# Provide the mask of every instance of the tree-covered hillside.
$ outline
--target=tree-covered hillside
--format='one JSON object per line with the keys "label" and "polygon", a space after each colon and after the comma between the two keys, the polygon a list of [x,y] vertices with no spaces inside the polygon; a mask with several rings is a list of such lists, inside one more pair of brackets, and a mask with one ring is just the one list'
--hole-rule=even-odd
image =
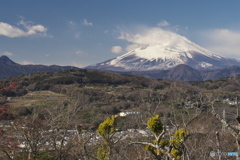
{"label": "tree-covered hillside", "polygon": [[[11,138],[16,145],[14,154],[9,152],[11,150],[0,146],[1,151],[0,156],[5,157],[13,154],[16,159],[23,159],[29,156],[33,159],[39,159],[45,156],[49,159],[106,159],[107,157],[111,159],[135,159],[132,157],[144,157],[150,159],[167,157],[170,158],[178,158],[182,159],[187,156],[191,159],[205,159],[202,157],[209,157],[210,151],[216,151],[220,146],[222,151],[237,151],[236,137],[238,121],[234,118],[238,113],[238,101],[240,94],[239,88],[240,77],[233,77],[211,81],[205,81],[201,82],[197,81],[187,82],[167,79],[163,80],[159,79],[150,79],[136,75],[126,75],[103,71],[81,69],[79,70],[73,69],[54,73],[38,73],[6,79],[0,81],[1,89],[1,100],[2,116],[4,112],[11,113],[11,119],[3,118],[1,120],[2,128],[5,132],[12,133],[1,137]],[[106,117],[110,117],[115,114],[116,120],[112,125],[114,125],[114,135],[106,142],[96,139],[100,136],[97,131],[101,123],[105,121]],[[158,142],[154,141],[154,135],[147,125],[148,120],[157,115],[163,127],[157,135],[163,134],[166,138],[160,138]],[[179,146],[169,139],[182,128],[189,134],[184,138],[178,139]],[[149,147],[144,149],[145,142],[153,145],[157,145],[159,151],[156,152],[153,148]],[[74,136],[70,136],[70,132],[78,137],[78,141],[74,140]],[[13,81],[16,85],[6,89]],[[27,141],[26,136],[30,136],[31,142]],[[23,150],[20,145],[26,144]],[[177,150],[171,149],[167,152],[170,146]],[[8,105],[7,109],[2,106]],[[216,138],[221,140],[217,142]]]}

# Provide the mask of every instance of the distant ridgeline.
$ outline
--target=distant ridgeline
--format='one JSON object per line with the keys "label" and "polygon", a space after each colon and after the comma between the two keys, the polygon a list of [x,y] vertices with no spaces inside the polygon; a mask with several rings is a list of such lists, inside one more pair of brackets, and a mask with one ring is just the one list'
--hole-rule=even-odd
{"label": "distant ridgeline", "polygon": [[[163,79],[173,79],[187,81],[198,81],[213,80],[227,77],[236,76],[240,74],[240,66],[232,66],[224,68],[219,69],[205,70],[198,70],[184,64],[180,64],[173,68],[168,70],[160,70],[138,71],[111,71],[113,72],[125,74],[132,74],[141,75],[148,78]],[[8,78],[40,72],[55,72],[72,69],[79,69],[79,68],[71,66],[61,66],[53,65],[49,66],[41,65],[21,65],[12,61],[6,56],[1,56],[0,59],[0,79]],[[88,67],[86,68],[90,68],[92,67]]]}
{"label": "distant ridgeline", "polygon": [[56,72],[64,70],[75,69],[77,69],[77,67],[69,66],[61,66],[53,65],[49,66],[41,65],[21,65],[17,63],[16,63],[11,60],[6,56],[1,56],[0,59],[0,79],[8,78],[13,77],[14,77],[22,75],[30,74],[38,72]]}

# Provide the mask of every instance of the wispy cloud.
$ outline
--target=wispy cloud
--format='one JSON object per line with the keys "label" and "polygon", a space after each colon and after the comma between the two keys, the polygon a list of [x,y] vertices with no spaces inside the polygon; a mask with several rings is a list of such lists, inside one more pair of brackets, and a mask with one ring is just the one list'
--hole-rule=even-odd
{"label": "wispy cloud", "polygon": [[82,33],[80,29],[80,24],[77,23],[71,20],[68,22],[68,25],[70,29],[69,31],[73,34],[74,38],[78,39],[82,37],[81,36]]}
{"label": "wispy cloud", "polygon": [[103,30],[105,31],[102,33],[107,34],[110,32],[108,30]]}
{"label": "wispy cloud", "polygon": [[27,60],[23,60],[25,61],[20,62],[20,64],[25,65],[35,64],[32,62]]}
{"label": "wispy cloud", "polygon": [[84,26],[93,26],[93,23],[92,22],[88,22],[87,19],[84,19],[82,23]]}
{"label": "wispy cloud", "polygon": [[121,46],[114,46],[111,48],[111,52],[117,54],[119,54],[123,52],[123,50]]}
{"label": "wispy cloud", "polygon": [[165,20],[163,20],[157,24],[159,27],[163,27],[168,26],[171,24]]}
{"label": "wispy cloud", "polygon": [[0,55],[11,56],[13,56],[13,53],[9,52],[4,52]]}
{"label": "wispy cloud", "polygon": [[35,35],[36,36],[48,36],[47,33],[47,28],[42,25],[34,25],[34,23],[30,21],[26,21],[22,20],[17,24],[20,26],[22,26],[22,29],[15,26],[13,26],[7,23],[1,22],[0,23],[0,35],[12,38],[21,37],[26,37]]}
{"label": "wispy cloud", "polygon": [[210,50],[214,51],[214,52],[222,55],[228,57],[239,57],[240,53],[240,31],[225,29],[213,29],[215,30],[208,31],[203,34],[205,41],[206,47]]}
{"label": "wispy cloud", "polygon": [[74,33],[74,37],[77,39],[81,37],[81,32],[79,31],[77,31]]}
{"label": "wispy cloud", "polygon": [[174,32],[188,31],[188,26],[185,26],[185,27],[178,24],[171,24],[167,21],[165,20],[160,21],[157,25],[158,27],[173,31]]}
{"label": "wispy cloud", "polygon": [[120,36],[117,38],[130,42],[130,44],[126,46],[126,51],[131,51],[135,49],[140,47],[144,47],[150,45],[162,44],[165,45],[174,45],[179,42],[179,40],[181,36],[176,33],[169,30],[165,30],[161,28],[157,27],[146,27],[141,30],[129,32],[130,31],[125,31],[121,30],[120,32]]}
{"label": "wispy cloud", "polygon": [[83,56],[84,57],[89,55],[85,52],[81,50],[79,50],[74,53],[80,56]]}
{"label": "wispy cloud", "polygon": [[173,26],[174,29],[177,33],[180,29],[180,25],[177,25]]}
{"label": "wispy cloud", "polygon": [[83,68],[85,66],[81,64],[74,61],[73,60],[72,65],[79,68]]}
{"label": "wispy cloud", "polygon": [[132,43],[135,44],[145,45],[154,44],[164,43],[167,41],[174,41],[175,38],[176,40],[176,33],[166,30],[164,30],[160,28],[155,27],[153,28],[145,28],[144,30],[140,31],[137,33],[133,33],[129,32],[121,31],[121,36],[120,34],[119,39],[127,40],[127,41]]}
{"label": "wispy cloud", "polygon": [[76,23],[70,20],[68,23],[70,26],[75,26],[76,24]]}

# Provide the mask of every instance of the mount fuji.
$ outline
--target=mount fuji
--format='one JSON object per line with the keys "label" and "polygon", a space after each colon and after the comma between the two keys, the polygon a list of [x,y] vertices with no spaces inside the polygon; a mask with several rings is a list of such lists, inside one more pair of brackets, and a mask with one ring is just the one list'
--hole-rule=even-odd
{"label": "mount fuji", "polygon": [[235,65],[240,65],[240,61],[235,59],[227,58],[220,56],[192,42],[187,38],[177,34],[173,32],[162,30],[161,29],[153,36],[156,38],[151,40],[151,43],[143,43],[139,42],[138,47],[125,54],[107,61],[86,67],[90,69],[94,69],[125,72],[126,71],[139,71],[162,70],[169,70],[177,66],[177,65],[184,64],[198,70],[213,69],[218,69],[227,67]]}

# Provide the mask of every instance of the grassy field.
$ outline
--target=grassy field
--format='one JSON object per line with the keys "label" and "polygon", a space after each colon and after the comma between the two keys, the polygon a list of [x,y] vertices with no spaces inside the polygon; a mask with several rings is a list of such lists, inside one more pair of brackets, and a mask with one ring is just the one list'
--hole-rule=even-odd
{"label": "grassy field", "polygon": [[50,91],[33,91],[35,92],[30,92],[27,94],[23,96],[19,97],[17,97],[9,99],[9,104],[13,107],[23,107],[36,106],[48,103],[52,103],[56,102],[60,100],[63,101],[68,100],[68,97],[66,95],[62,94],[55,93]]}

